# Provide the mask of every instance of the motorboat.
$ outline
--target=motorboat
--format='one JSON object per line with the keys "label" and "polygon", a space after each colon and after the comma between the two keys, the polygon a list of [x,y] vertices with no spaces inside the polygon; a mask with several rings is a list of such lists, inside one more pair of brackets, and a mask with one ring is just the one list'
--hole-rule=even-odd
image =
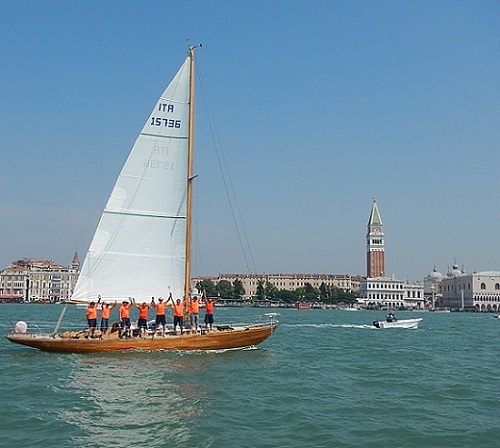
{"label": "motorboat", "polygon": [[422,318],[408,319],[404,319],[400,320],[393,318],[380,321],[373,321],[373,326],[377,328],[407,328],[411,329],[418,328],[419,323],[422,321]]}

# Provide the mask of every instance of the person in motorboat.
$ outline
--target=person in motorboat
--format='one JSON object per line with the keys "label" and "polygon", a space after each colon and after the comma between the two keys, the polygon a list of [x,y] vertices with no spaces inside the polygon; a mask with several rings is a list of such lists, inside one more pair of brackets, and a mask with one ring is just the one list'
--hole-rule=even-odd
{"label": "person in motorboat", "polygon": [[395,314],[391,312],[389,312],[386,317],[386,321],[389,322],[393,322],[397,321]]}

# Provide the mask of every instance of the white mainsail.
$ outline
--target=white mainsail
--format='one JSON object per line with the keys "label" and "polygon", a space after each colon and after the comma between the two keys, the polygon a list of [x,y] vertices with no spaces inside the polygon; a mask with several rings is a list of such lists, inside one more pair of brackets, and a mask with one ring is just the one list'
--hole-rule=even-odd
{"label": "white mainsail", "polygon": [[160,98],[138,137],[119,176],[103,213],[84,261],[72,299],[87,302],[102,296],[103,300],[118,300],[129,297],[146,300],[153,296],[167,296],[170,292],[176,297],[182,297],[184,292],[186,245],[186,224],[188,168],[189,93],[190,61],[188,57]]}

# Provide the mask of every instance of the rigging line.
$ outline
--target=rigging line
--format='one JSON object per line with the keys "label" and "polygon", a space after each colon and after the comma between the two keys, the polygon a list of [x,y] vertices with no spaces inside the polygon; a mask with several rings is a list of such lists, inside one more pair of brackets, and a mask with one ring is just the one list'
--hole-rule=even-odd
{"label": "rigging line", "polygon": [[[252,262],[253,272],[256,272],[256,267],[255,262],[244,223],[238,203],[228,167],[224,155],[219,137],[213,124],[213,115],[209,107],[199,72],[197,71],[198,78],[204,104],[208,119],[209,126],[211,133],[217,159],[222,176],[224,186],[227,198],[235,225],[238,238],[248,273],[252,272],[249,266],[247,254],[243,242],[240,230],[241,227],[249,256]],[[237,213],[236,214],[231,198],[230,191],[232,191],[235,205]],[[231,188],[228,187],[228,183]]]}

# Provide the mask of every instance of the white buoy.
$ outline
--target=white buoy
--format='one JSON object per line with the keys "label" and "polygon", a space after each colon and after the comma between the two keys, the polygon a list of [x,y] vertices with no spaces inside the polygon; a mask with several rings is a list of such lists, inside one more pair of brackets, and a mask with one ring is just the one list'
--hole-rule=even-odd
{"label": "white buoy", "polygon": [[15,325],[14,330],[15,333],[21,333],[23,334],[27,332],[27,330],[28,326],[26,322],[22,321],[18,321]]}

